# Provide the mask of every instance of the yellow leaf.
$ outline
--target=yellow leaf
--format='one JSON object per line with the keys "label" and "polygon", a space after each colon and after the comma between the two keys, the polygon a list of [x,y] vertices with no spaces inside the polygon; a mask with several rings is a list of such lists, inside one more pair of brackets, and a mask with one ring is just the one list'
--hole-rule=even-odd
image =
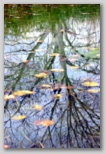
{"label": "yellow leaf", "polygon": [[96,54],[97,57],[100,57],[100,54]]}
{"label": "yellow leaf", "polygon": [[43,107],[37,104],[33,106],[33,109],[40,110],[43,108]]}
{"label": "yellow leaf", "polygon": [[88,89],[87,91],[90,93],[96,93],[100,92],[100,89]]}
{"label": "yellow leaf", "polygon": [[95,48],[97,47],[93,48],[89,48],[89,50],[99,50],[99,48]]}
{"label": "yellow leaf", "polygon": [[61,28],[60,32],[64,32],[63,28],[62,30]]}
{"label": "yellow leaf", "polygon": [[21,120],[26,118],[26,116],[24,115],[18,115],[20,116],[15,116],[11,118],[14,120]]}
{"label": "yellow leaf", "polygon": [[61,54],[57,53],[54,53],[49,55],[52,57],[59,56]]}
{"label": "yellow leaf", "polygon": [[46,73],[38,73],[40,74],[35,74],[35,77],[40,78],[47,78],[48,76],[48,74]]}
{"label": "yellow leaf", "polygon": [[13,95],[22,96],[28,94],[34,94],[35,92],[27,90],[21,90],[14,92]]}
{"label": "yellow leaf", "polygon": [[64,69],[51,69],[52,72],[64,72]]}
{"label": "yellow leaf", "polygon": [[37,40],[39,41],[35,41],[39,43],[40,41],[42,44],[43,40]]}
{"label": "yellow leaf", "polygon": [[90,81],[82,83],[83,86],[89,86],[93,87],[94,86],[98,86],[98,83],[96,82],[91,82]]}
{"label": "yellow leaf", "polygon": [[48,50],[42,49],[37,49],[34,51],[32,52],[37,52],[46,51]]}
{"label": "yellow leaf", "polygon": [[25,61],[21,61],[24,63],[27,63],[31,60],[23,60]]}
{"label": "yellow leaf", "polygon": [[78,69],[80,67],[78,66],[68,66],[72,69]]}
{"label": "yellow leaf", "polygon": [[4,95],[4,99],[6,100],[15,99],[15,96],[13,95]]}
{"label": "yellow leaf", "polygon": [[57,94],[53,96],[57,99],[59,99],[63,97],[63,95],[61,94]]}
{"label": "yellow leaf", "polygon": [[45,88],[51,88],[51,85],[47,84],[44,84],[40,87]]}

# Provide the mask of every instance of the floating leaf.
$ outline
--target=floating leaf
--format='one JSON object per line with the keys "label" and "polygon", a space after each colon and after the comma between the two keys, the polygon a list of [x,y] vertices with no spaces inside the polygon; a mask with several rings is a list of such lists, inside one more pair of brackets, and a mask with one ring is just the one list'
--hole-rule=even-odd
{"label": "floating leaf", "polygon": [[11,118],[14,120],[21,120],[26,118],[26,116],[24,115],[18,115],[20,116],[15,116]]}
{"label": "floating leaf", "polygon": [[88,82],[83,82],[82,85],[85,86],[89,86],[93,87],[94,86],[98,86],[98,83],[97,82],[93,82],[87,81]]}
{"label": "floating leaf", "polygon": [[64,32],[64,29],[61,29],[60,32]]}
{"label": "floating leaf", "polygon": [[73,58],[69,58],[67,59],[71,62],[74,62],[78,60],[79,59]]}
{"label": "floating leaf", "polygon": [[72,89],[76,87],[72,86],[64,86],[58,85],[60,86],[57,86],[53,88],[54,90],[62,88],[63,89]]}
{"label": "floating leaf", "polygon": [[76,54],[71,56],[74,58],[79,58],[81,56],[77,54]]}
{"label": "floating leaf", "polygon": [[63,95],[61,94],[57,94],[53,96],[57,99],[59,99],[63,97]]}
{"label": "floating leaf", "polygon": [[23,60],[25,61],[21,61],[24,63],[27,63],[31,60]]}
{"label": "floating leaf", "polygon": [[4,145],[5,150],[6,149],[10,148],[10,146],[5,144]]}
{"label": "floating leaf", "polygon": [[88,89],[87,91],[90,93],[96,93],[100,92],[100,89]]}
{"label": "floating leaf", "polygon": [[42,49],[37,49],[34,51],[32,52],[37,52],[46,51],[48,50]]}
{"label": "floating leaf", "polygon": [[34,124],[37,125],[41,125],[41,124],[43,120],[37,120],[39,121],[35,121]]}
{"label": "floating leaf", "polygon": [[15,99],[15,96],[11,94],[12,95],[4,95],[4,99],[6,100]]}
{"label": "floating leaf", "polygon": [[64,69],[51,69],[52,72],[64,72]]}
{"label": "floating leaf", "polygon": [[97,47],[93,48],[88,48],[91,50],[95,50],[93,51],[98,50],[99,50],[99,48],[95,48]]}
{"label": "floating leaf", "polygon": [[37,120],[39,121],[35,121],[34,124],[36,125],[49,126],[53,125],[54,123],[54,121],[52,120]]}
{"label": "floating leaf", "polygon": [[60,54],[58,53],[54,53],[50,54],[51,57],[60,56]]}
{"label": "floating leaf", "polygon": [[41,43],[44,41],[42,40],[38,40],[35,42]]}
{"label": "floating leaf", "polygon": [[33,106],[33,109],[40,110],[43,108],[43,107],[37,104]]}
{"label": "floating leaf", "polygon": [[21,90],[14,92],[13,95],[22,96],[28,94],[35,94],[35,92],[27,90]]}
{"label": "floating leaf", "polygon": [[78,66],[68,66],[72,69],[78,69],[80,67]]}
{"label": "floating leaf", "polygon": [[100,57],[100,54],[96,54],[97,57]]}
{"label": "floating leaf", "polygon": [[54,124],[54,121],[52,120],[45,120],[41,122],[42,126],[50,126]]}
{"label": "floating leaf", "polygon": [[35,74],[35,77],[40,78],[47,78],[48,76],[48,74],[46,73],[38,73],[40,74]]}
{"label": "floating leaf", "polygon": [[51,88],[51,85],[47,84],[44,84],[40,86],[43,88]]}

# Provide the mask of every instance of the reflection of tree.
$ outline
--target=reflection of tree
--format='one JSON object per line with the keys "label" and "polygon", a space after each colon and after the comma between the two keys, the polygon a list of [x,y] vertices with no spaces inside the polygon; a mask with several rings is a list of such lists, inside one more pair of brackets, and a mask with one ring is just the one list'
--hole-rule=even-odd
{"label": "reflection of tree", "polygon": [[[87,44],[79,43],[78,39],[85,39],[83,33],[77,33],[75,32],[81,23],[76,23],[79,21],[72,21],[73,26],[67,28],[65,23],[60,24],[62,25],[57,24],[54,33],[52,33],[52,40],[46,47],[46,51],[43,55],[37,56],[36,52],[32,52],[41,47],[47,37],[48,37],[49,33],[43,33],[39,38],[43,41],[37,43],[28,53],[26,59],[31,61],[33,58],[33,63],[29,64],[23,63],[14,65],[11,60],[6,62],[8,66],[7,70],[10,70],[10,74],[4,78],[7,80],[5,87],[7,93],[11,88],[11,92],[21,88],[22,89],[27,89],[32,90],[37,92],[33,95],[27,95],[22,97],[18,97],[15,101],[10,100],[5,102],[5,137],[9,136],[5,142],[10,144],[14,147],[20,147],[27,148],[25,147],[58,148],[69,148],[73,147],[88,148],[100,148],[100,142],[99,140],[100,136],[100,120],[99,109],[91,107],[91,100],[95,101],[97,95],[87,93],[87,88],[82,87],[81,84],[82,80],[79,84],[69,76],[67,66],[79,66],[80,72],[83,71],[87,73],[87,74],[98,75],[100,71],[98,67],[99,63],[99,57],[92,58],[87,57],[81,52],[81,48],[84,53],[83,47],[87,47],[89,46],[94,47],[98,47],[99,43],[99,39],[97,40],[98,42],[93,42],[90,40],[94,40],[94,36],[98,36],[94,30],[94,28],[92,33],[92,22],[87,30],[88,34],[86,36],[88,42]],[[38,126],[34,126],[34,121],[41,119],[46,119],[55,120],[55,125],[48,127]],[[35,73],[46,70],[49,72],[49,78],[45,79],[37,79],[33,77]],[[23,120],[17,122],[12,121],[11,116],[18,114],[25,114],[27,117]],[[43,104],[44,108],[40,111],[36,111],[31,108],[35,103]],[[63,68],[65,72],[58,73],[49,71],[55,66],[57,67],[57,63],[58,63],[59,68]],[[68,58],[77,53],[80,57],[79,61],[70,62]],[[41,88],[41,84],[48,83],[52,85],[52,89],[45,89]],[[56,57],[50,57],[49,53],[61,53],[56,64]],[[62,94],[63,98],[57,99],[53,97],[56,94]],[[89,70],[85,67],[92,61],[95,67],[89,67]],[[39,67],[34,69],[32,65],[36,62]],[[81,86],[84,91],[79,92],[77,86]],[[64,48],[69,48],[70,51],[66,52]],[[66,88],[65,89],[60,86],[65,84]],[[75,86],[75,89],[71,88],[67,88],[70,86]],[[66,59],[61,62],[61,58]],[[63,27],[64,31],[60,31]],[[27,49],[24,51],[26,55]],[[83,28],[78,31],[83,31]],[[87,27],[87,20],[85,23]],[[21,52],[21,49],[17,51]],[[26,84],[26,80],[29,81]],[[6,86],[9,85],[9,88]],[[88,99],[89,96],[89,101],[87,101]],[[32,80],[30,83],[30,79]],[[85,51],[88,52],[88,50]]]}

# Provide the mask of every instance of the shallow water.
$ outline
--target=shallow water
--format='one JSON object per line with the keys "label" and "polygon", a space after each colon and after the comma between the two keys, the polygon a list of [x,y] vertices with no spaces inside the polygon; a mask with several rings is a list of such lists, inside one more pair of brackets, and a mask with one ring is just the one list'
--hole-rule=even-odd
{"label": "shallow water", "polygon": [[[76,16],[72,16],[70,12],[72,6],[69,7],[69,11],[63,4],[62,9],[64,13],[62,18],[61,11],[55,4],[55,12],[52,12],[52,7],[48,14],[48,6],[46,9],[40,6],[38,10],[33,4],[26,12],[24,7],[20,9],[23,13],[20,18],[18,18],[17,9],[13,5],[10,12],[6,12],[10,8],[5,7],[5,28],[4,49],[4,95],[14,95],[15,99],[5,98],[4,103],[4,144],[9,146],[11,148],[100,148],[100,21],[99,17],[91,17],[89,8],[87,11],[90,17],[86,16],[82,18],[82,12],[76,19]],[[29,90],[36,93],[30,94],[24,94],[20,96],[17,94],[13,94],[19,90]],[[20,115],[25,115],[24,119],[13,119]],[[36,77],[40,73],[44,73],[42,77]],[[44,10],[45,14],[43,19],[41,15]],[[86,86],[82,84],[86,82],[90,83]],[[22,24],[25,18],[26,25]],[[17,28],[13,26],[18,22]],[[9,18],[11,13],[14,17]],[[57,19],[59,14],[60,16],[58,21]],[[36,11],[37,15],[33,15]],[[31,24],[28,24],[28,19]],[[57,53],[57,56],[52,54]],[[34,19],[33,16],[37,16]],[[55,71],[51,70],[55,68]],[[29,16],[29,11],[30,13],[30,19]]]}

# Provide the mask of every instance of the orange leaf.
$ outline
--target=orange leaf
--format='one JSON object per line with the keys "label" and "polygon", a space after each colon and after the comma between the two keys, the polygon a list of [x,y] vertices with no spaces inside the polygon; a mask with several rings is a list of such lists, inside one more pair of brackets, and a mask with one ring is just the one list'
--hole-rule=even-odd
{"label": "orange leaf", "polygon": [[39,121],[35,121],[34,124],[37,125],[41,125],[41,122],[44,120],[37,120]]}
{"label": "orange leaf", "polygon": [[54,121],[52,120],[45,120],[41,122],[42,126],[50,126],[54,124]]}
{"label": "orange leaf", "polygon": [[10,148],[10,146],[5,144],[4,145],[5,150],[6,149]]}
{"label": "orange leaf", "polygon": [[36,125],[49,126],[53,125],[54,123],[54,121],[52,120],[37,120],[39,121],[35,121],[34,124]]}

